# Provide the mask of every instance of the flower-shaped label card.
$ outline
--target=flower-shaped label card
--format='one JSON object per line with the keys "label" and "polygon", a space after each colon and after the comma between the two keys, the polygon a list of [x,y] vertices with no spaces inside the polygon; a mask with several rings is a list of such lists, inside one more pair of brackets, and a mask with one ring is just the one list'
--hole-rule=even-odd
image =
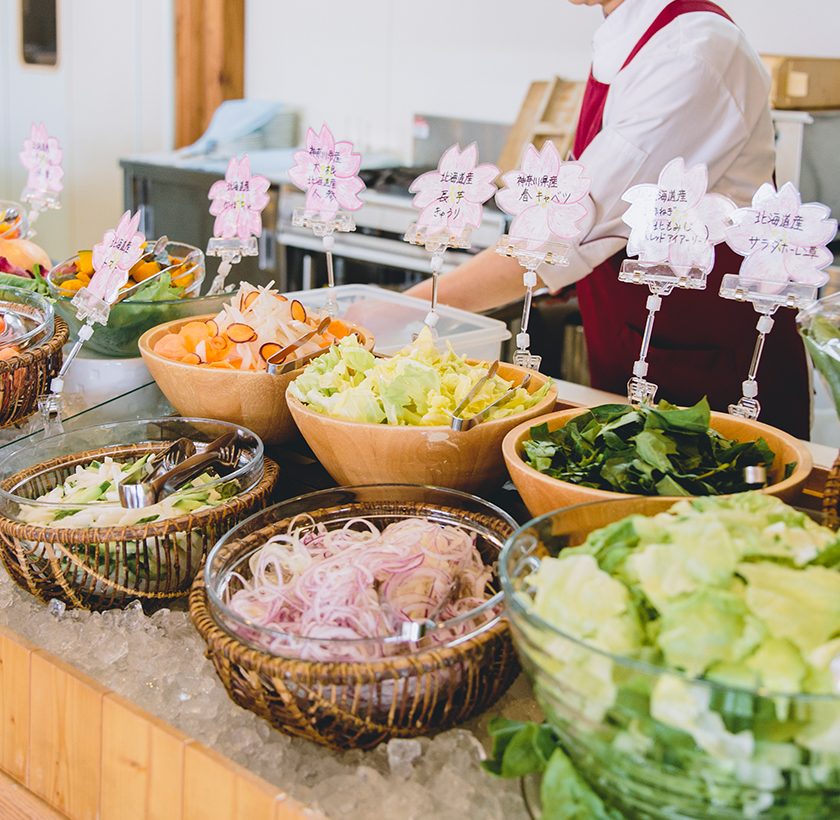
{"label": "flower-shaped label card", "polygon": [[265,177],[251,174],[251,165],[248,156],[244,155],[241,161],[233,157],[228,164],[224,180],[219,180],[211,186],[208,195],[211,200],[210,213],[216,217],[214,225],[214,236],[224,240],[238,237],[244,245],[253,236],[259,236],[262,230],[261,212],[270,201],[267,192],[270,183]]}
{"label": "flower-shaped label card", "polygon": [[834,258],[826,246],[837,233],[837,220],[829,218],[830,209],[819,202],[802,204],[800,193],[789,181],[777,192],[772,184],[764,183],[754,195],[751,206],[736,210],[732,216],[733,225],[726,230],[726,241],[733,250],[745,257],[738,275],[725,275],[721,289],[721,296],[802,308],[816,298],[818,290],[829,278],[824,269]]}
{"label": "flower-shaped label card", "polygon": [[496,193],[496,202],[501,209],[514,217],[509,233],[510,239],[530,251],[536,251],[554,238],[561,240],[572,240],[582,232],[578,225],[589,212],[583,201],[589,192],[591,180],[583,176],[584,166],[578,162],[563,162],[555,145],[549,140],[539,152],[533,145],[527,146],[520,169],[505,173],[501,178],[505,186]]}
{"label": "flower-shaped label card", "polygon": [[686,170],[682,157],[670,161],[660,173],[657,184],[640,184],[629,189],[621,198],[631,204],[622,217],[631,230],[627,246],[628,256],[638,256],[638,263],[625,263],[622,271],[643,279],[660,276],[677,277],[683,287],[704,288],[706,275],[712,270],[714,263],[714,246],[724,240],[726,227],[737,206],[726,196],[708,192],[708,169],[702,162]]}
{"label": "flower-shaped label card", "polygon": [[357,196],[365,186],[357,175],[361,164],[361,155],[352,151],[353,145],[349,142],[336,142],[329,128],[324,123],[319,134],[310,127],[307,132],[305,150],[298,150],[293,156],[296,165],[289,170],[289,175],[295,185],[306,192],[305,207],[305,217],[327,223],[333,221],[340,208],[352,211],[359,209],[364,202]]}
{"label": "flower-shaped label card", "polygon": [[126,211],[115,230],[109,230],[104,234],[102,242],[94,247],[92,255],[92,263],[95,272],[85,290],[108,305],[113,304],[121,289],[128,279],[130,269],[140,258],[145,237],[137,231],[141,215],[139,211],[132,217],[130,211]]}
{"label": "flower-shaped label card", "polygon": [[421,211],[416,224],[428,237],[446,233],[454,239],[461,237],[467,227],[476,228],[481,224],[483,205],[497,190],[494,182],[500,170],[492,164],[477,165],[478,151],[476,144],[472,142],[462,153],[459,144],[453,145],[442,155],[437,170],[422,174],[413,181],[408,190],[416,194],[412,204]]}
{"label": "flower-shaped label card", "polygon": [[57,193],[63,190],[63,184],[61,180],[65,173],[61,166],[63,154],[57,139],[48,135],[43,122],[37,127],[34,123],[31,125],[30,138],[24,141],[24,149],[19,155],[22,163],[28,172],[26,187],[27,191],[36,192],[48,192]]}

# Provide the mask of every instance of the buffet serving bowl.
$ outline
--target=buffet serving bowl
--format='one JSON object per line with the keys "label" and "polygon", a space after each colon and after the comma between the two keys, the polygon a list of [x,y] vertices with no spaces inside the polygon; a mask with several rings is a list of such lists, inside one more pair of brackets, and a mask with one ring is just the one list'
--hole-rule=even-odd
{"label": "buffet serving bowl", "polygon": [[[200,261],[195,265],[192,284],[187,287],[182,298],[156,301],[138,301],[131,299],[118,302],[111,307],[107,324],[97,325],[91,338],[84,342],[83,348],[106,358],[131,358],[139,356],[137,342],[145,331],[161,323],[205,313],[217,313],[231,297],[230,293],[208,296],[199,295],[205,276],[205,255],[198,249],[186,244],[169,242],[164,249],[172,256],[182,259],[195,250],[200,254]],[[76,277],[75,266],[77,254],[53,268],[46,277],[50,295],[54,299],[56,313],[66,321],[70,329],[71,336],[75,338],[82,323],[76,316],[76,308],[71,304],[73,296],[60,289],[62,283]]]}
{"label": "buffet serving bowl", "polygon": [[29,228],[26,209],[19,203],[14,201],[0,200],[0,215],[9,210],[16,212],[16,218],[0,220],[0,239],[12,239],[25,238]]}
{"label": "buffet serving bowl", "polygon": [[[185,595],[208,549],[231,527],[265,504],[277,478],[277,465],[263,457],[263,444],[250,430],[214,420],[172,417],[121,422],[76,430],[30,443],[2,459],[0,473],[0,557],[16,584],[45,602],[56,597],[72,607],[103,609],[121,606],[133,600],[166,601]],[[218,490],[225,500],[215,506],[154,521],[123,526],[59,526],[60,519],[78,511],[95,513],[103,508],[102,502],[47,503],[36,499],[63,483],[77,468],[110,457],[116,462],[132,461],[144,455],[162,451],[179,438],[190,437],[199,453],[207,443],[230,431],[237,431],[241,448],[233,471],[202,486]],[[49,524],[31,523],[47,510],[58,513]]]}
{"label": "buffet serving bowl", "polygon": [[401,485],[380,485],[319,491],[278,504],[245,520],[212,548],[203,573],[197,578],[190,596],[191,617],[208,646],[208,653],[230,697],[280,730],[334,748],[371,748],[392,737],[410,737],[447,728],[489,707],[510,685],[519,671],[496,581],[494,595],[464,615],[446,621],[417,642],[396,636],[370,639],[319,639],[303,637],[264,627],[238,614],[226,602],[227,596],[252,577],[248,560],[270,536],[286,532],[290,521],[303,514],[332,531],[362,516],[380,526],[418,516],[445,525],[456,525],[472,535],[486,565],[492,565],[515,524],[505,512],[474,496],[441,488]]}
{"label": "buffet serving bowl", "polygon": [[[669,509],[676,499],[637,496],[574,506],[535,518],[518,529],[506,543],[498,565],[514,641],[537,698],[562,747],[586,782],[604,802],[627,820],[824,820],[840,816],[840,735],[831,731],[840,725],[840,695],[779,694],[761,689],[739,688],[697,678],[635,658],[604,651],[549,624],[533,611],[528,579],[546,555],[556,556],[562,549],[582,544],[591,532],[635,514],[651,516]],[[836,532],[840,521],[817,512],[800,510]],[[825,734],[820,742],[797,746],[802,733]],[[753,739],[757,729],[763,740]]]}
{"label": "buffet serving bowl", "polygon": [[[216,313],[173,320],[147,330],[138,341],[139,351],[151,374],[170,403],[183,415],[198,415],[244,425],[260,436],[265,443],[274,444],[286,441],[298,435],[298,430],[289,412],[286,397],[286,387],[300,373],[300,369],[274,375],[261,371],[230,370],[186,364],[155,353],[154,348],[157,342],[169,333],[176,333],[190,321],[205,321],[214,317]],[[373,350],[374,338],[366,329],[353,325],[348,326],[358,334],[361,343],[368,350]],[[230,300],[230,294],[226,294],[226,302]]]}
{"label": "buffet serving bowl", "polygon": [[[740,441],[753,441],[762,436],[776,455],[773,465],[767,472],[768,486],[760,491],[776,496],[787,502],[793,502],[797,498],[813,467],[813,462],[810,452],[804,443],[781,430],[755,421],[712,411],[710,427],[729,439]],[[546,475],[531,467],[523,458],[523,442],[529,439],[532,423],[525,422],[509,432],[502,443],[502,451],[509,474],[531,514],[537,516],[572,505],[625,498],[626,494],[581,486]],[[582,407],[564,410],[544,416],[536,423],[546,423],[550,432],[563,428],[572,418],[586,412],[588,408]],[[785,466],[791,463],[797,465],[791,474],[785,479]]]}
{"label": "buffet serving bowl", "polygon": [[[482,422],[467,430],[456,431],[447,426],[411,426],[356,422],[331,417],[311,409],[287,392],[289,409],[298,428],[320,462],[339,485],[371,484],[376,482],[426,484],[480,494],[496,489],[507,477],[501,447],[502,440],[510,430],[553,409],[556,402],[556,388],[552,385],[543,399],[531,408],[504,418]],[[532,378],[527,390],[532,394],[550,380],[548,376],[503,362],[499,367],[498,376],[518,386],[529,372]]]}

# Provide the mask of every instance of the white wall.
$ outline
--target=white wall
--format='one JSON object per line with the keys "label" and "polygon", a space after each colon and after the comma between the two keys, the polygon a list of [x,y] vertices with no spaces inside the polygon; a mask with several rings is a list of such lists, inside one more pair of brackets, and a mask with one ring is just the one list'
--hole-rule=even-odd
{"label": "white wall", "polygon": [[[600,9],[574,6],[564,0],[426,0],[420,4],[397,0],[321,0],[315,5],[297,0],[247,0],[246,35],[246,97],[281,100],[303,108],[305,125],[317,127],[325,120],[338,138],[352,140],[360,151],[391,149],[410,160],[412,114],[419,113],[501,122],[514,121],[530,82],[556,75],[575,81],[587,77],[591,36],[602,18]],[[720,4],[742,28],[760,53],[840,57],[840,1],[829,0],[720,0]]]}
{"label": "white wall", "polygon": [[36,239],[57,262],[100,241],[105,230],[115,226],[123,210],[123,176],[118,161],[129,154],[171,148],[174,128],[174,25],[172,0],[59,0],[58,64],[55,68],[24,65],[20,53],[19,0],[0,0],[0,177],[0,199],[18,199],[27,178],[18,156],[32,124],[43,121],[49,134],[56,137],[64,151],[65,188],[61,195],[61,210],[44,213],[38,218]]}

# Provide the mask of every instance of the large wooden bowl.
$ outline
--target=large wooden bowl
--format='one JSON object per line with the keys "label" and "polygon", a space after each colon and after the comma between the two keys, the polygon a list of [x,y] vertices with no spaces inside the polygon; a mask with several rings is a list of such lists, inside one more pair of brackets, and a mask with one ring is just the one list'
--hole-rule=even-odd
{"label": "large wooden bowl", "polygon": [[[334,418],[312,410],[287,393],[287,401],[292,417],[317,458],[339,485],[355,485],[384,483],[433,485],[478,494],[499,486],[507,476],[500,446],[504,436],[521,422],[533,419],[552,410],[556,400],[556,388],[552,386],[544,398],[532,408],[509,417],[480,423],[468,430],[457,432],[446,426],[409,426],[355,422]],[[503,362],[497,375],[518,385],[529,371]],[[533,373],[528,390],[533,393],[550,379],[543,374]]]}
{"label": "large wooden bowl", "polygon": [[[763,437],[776,456],[768,475],[768,486],[761,491],[776,496],[789,503],[794,503],[811,471],[813,464],[810,452],[802,442],[779,429],[754,421],[712,411],[710,426],[727,438],[742,441],[752,441]],[[502,445],[503,456],[511,477],[530,513],[535,517],[569,506],[596,501],[625,498],[626,494],[584,487],[548,476],[529,466],[523,459],[523,442],[530,438],[530,429],[533,425],[526,422],[519,425],[507,434]],[[552,432],[563,427],[574,417],[586,412],[588,408],[582,407],[551,413],[538,421],[546,423]],[[788,478],[784,478],[785,464],[796,462],[796,469]]]}
{"label": "large wooden bowl", "polygon": [[[289,413],[285,397],[286,388],[301,371],[296,370],[280,375],[270,375],[264,371],[260,372],[217,369],[181,363],[154,353],[153,349],[158,340],[168,333],[177,333],[184,324],[193,321],[203,321],[213,318],[214,313],[166,322],[149,330],[138,339],[140,352],[151,374],[168,400],[181,415],[214,419],[239,424],[253,431],[267,444],[283,443],[297,435],[297,428]],[[359,336],[366,350],[373,350],[374,338],[366,329],[353,325],[349,325]]]}

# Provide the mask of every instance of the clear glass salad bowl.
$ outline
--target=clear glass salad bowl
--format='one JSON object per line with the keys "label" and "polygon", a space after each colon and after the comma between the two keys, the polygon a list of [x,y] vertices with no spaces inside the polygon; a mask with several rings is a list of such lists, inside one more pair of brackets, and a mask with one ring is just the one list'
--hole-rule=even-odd
{"label": "clear glass salad bowl", "polygon": [[251,559],[268,538],[286,531],[296,516],[304,534],[320,523],[331,533],[364,518],[382,530],[386,525],[415,518],[460,528],[473,537],[485,565],[494,569],[502,545],[516,524],[506,513],[479,498],[456,491],[416,485],[377,485],[324,490],[286,501],[257,513],[226,534],[212,549],[201,576],[196,579],[190,598],[191,617],[208,645],[208,653],[231,698],[282,730],[334,748],[370,748],[391,737],[407,737],[455,725],[492,704],[514,680],[520,669],[509,633],[495,571],[489,598],[463,614],[441,622],[418,639],[396,634],[373,638],[304,637],[261,625],[230,605],[230,596],[253,579]]}
{"label": "clear glass salad bowl", "polygon": [[[635,657],[607,652],[552,626],[534,611],[529,578],[540,566],[541,558],[581,544],[591,532],[635,514],[650,516],[670,508],[674,499],[636,497],[574,506],[535,518],[516,531],[505,545],[500,560],[500,576],[514,641],[547,719],[579,773],[604,803],[628,820],[826,820],[840,816],[840,695],[785,695],[754,688],[731,686],[691,677]],[[817,512],[801,511],[835,531],[840,523]],[[604,602],[589,599],[588,606],[594,609]]]}
{"label": "clear glass salad bowl", "polygon": [[8,328],[0,341],[0,348],[14,344],[20,351],[50,339],[53,335],[54,323],[54,310],[50,301],[43,296],[27,289],[8,286],[0,286],[0,317],[12,314],[16,329]]}
{"label": "clear glass salad bowl", "polygon": [[14,201],[0,200],[0,239],[12,239],[25,238],[28,231],[28,222],[26,209],[19,203]]}
{"label": "clear glass salad bowl", "polygon": [[[230,293],[212,296],[200,295],[206,272],[204,254],[198,249],[183,243],[169,242],[164,249],[175,259],[184,259],[191,251],[200,254],[198,263],[192,268],[193,280],[185,289],[181,298],[168,298],[149,301],[130,298],[112,305],[106,326],[96,324],[93,336],[83,344],[84,349],[106,358],[128,358],[139,357],[138,340],[145,331],[159,324],[200,314],[217,313],[230,298]],[[66,321],[70,329],[71,338],[76,338],[81,322],[76,317],[76,309],[71,303],[73,297],[62,290],[61,283],[76,278],[77,254],[52,268],[46,278],[50,296],[54,300],[56,313]]]}

